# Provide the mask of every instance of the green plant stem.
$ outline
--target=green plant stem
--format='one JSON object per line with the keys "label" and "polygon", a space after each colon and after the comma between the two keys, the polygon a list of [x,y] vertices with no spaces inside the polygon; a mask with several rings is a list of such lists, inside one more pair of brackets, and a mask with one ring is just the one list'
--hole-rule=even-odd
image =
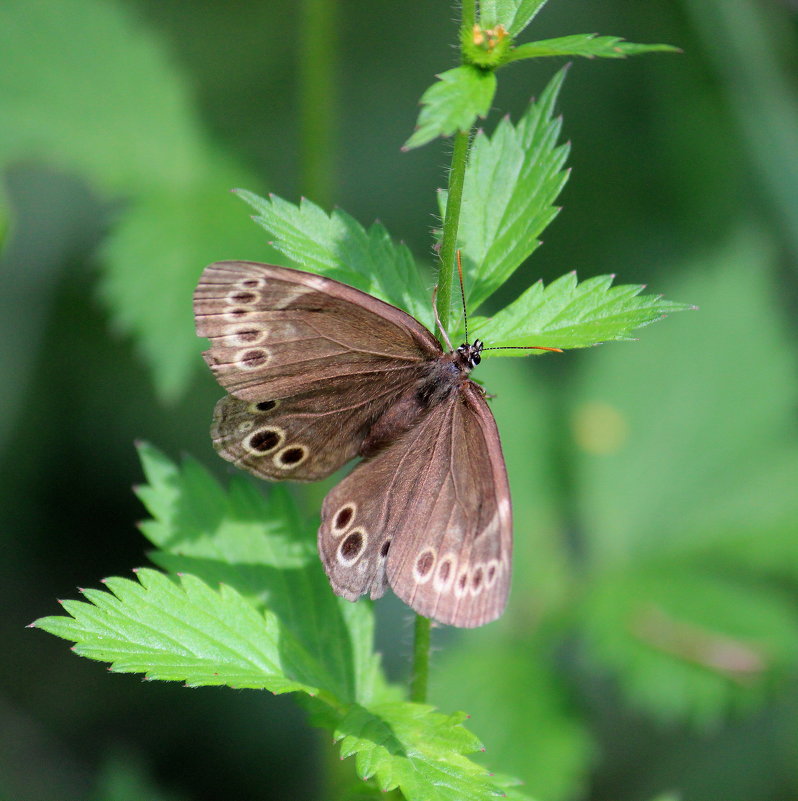
{"label": "green plant stem", "polygon": [[[464,180],[470,143],[470,131],[456,133],[454,138],[445,217],[443,225],[443,235],[441,244],[436,307],[442,324],[448,327],[450,310],[458,231],[462,202]],[[441,332],[436,330],[436,334],[441,340]]]}
{"label": "green plant stem", "polygon": [[461,25],[465,28],[471,29],[475,23],[476,19],[476,13],[475,9],[476,5],[476,0],[462,0],[461,5]]}
{"label": "green plant stem", "polygon": [[426,703],[428,684],[431,635],[431,620],[418,614],[415,620],[414,651],[413,672],[410,697],[412,701],[419,703]]}
{"label": "green plant stem", "polygon": [[325,208],[332,205],[334,175],[334,126],[336,103],[336,74],[337,32],[336,0],[303,0],[302,9],[298,96],[299,100],[300,154],[300,191]]}

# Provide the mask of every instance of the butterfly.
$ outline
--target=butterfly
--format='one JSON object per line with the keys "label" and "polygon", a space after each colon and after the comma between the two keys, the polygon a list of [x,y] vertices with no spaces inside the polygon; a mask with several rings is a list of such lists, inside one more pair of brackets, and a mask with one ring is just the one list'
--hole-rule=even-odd
{"label": "butterfly", "polygon": [[221,261],[206,267],[193,296],[197,335],[210,339],[210,348],[202,355],[227,394],[215,407],[211,431],[214,447],[223,458],[259,477],[274,480],[317,481],[359,456],[363,459],[323,500],[318,538],[318,552],[335,593],[353,602],[364,593],[378,599],[388,586],[417,613],[445,624],[471,628],[495,620],[505,608],[510,585],[512,545],[512,514],[508,480],[497,427],[481,387],[468,377],[485,346],[478,339],[445,352],[433,334],[409,314],[364,292],[329,278],[291,268],[241,261]]}

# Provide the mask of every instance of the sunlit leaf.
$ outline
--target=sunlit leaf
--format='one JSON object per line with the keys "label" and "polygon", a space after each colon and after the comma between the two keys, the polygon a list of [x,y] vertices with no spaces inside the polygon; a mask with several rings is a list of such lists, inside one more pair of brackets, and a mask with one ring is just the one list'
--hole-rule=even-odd
{"label": "sunlit leaf", "polygon": [[[688,305],[665,300],[661,296],[639,295],[644,287],[637,285],[622,285],[611,287],[613,276],[599,276],[580,282],[572,272],[561,277],[545,288],[541,281],[533,285],[516,300],[492,318],[473,318],[470,328],[490,345],[517,347],[537,345],[567,349],[587,347],[606,341],[630,339],[633,330],[662,318],[663,314],[690,309]],[[487,351],[484,355],[523,356],[536,351],[508,350],[504,351]]]}

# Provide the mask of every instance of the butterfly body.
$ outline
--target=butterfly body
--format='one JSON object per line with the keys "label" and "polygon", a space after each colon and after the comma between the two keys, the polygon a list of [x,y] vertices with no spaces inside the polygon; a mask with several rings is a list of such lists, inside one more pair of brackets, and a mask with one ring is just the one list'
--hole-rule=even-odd
{"label": "butterfly body", "polygon": [[212,342],[204,357],[228,395],[216,405],[211,437],[221,456],[262,478],[310,481],[325,477],[355,457],[364,458],[324,499],[318,536],[319,552],[335,593],[354,601],[362,594],[379,597],[388,585],[418,613],[458,626],[477,626],[496,618],[504,608],[509,587],[512,528],[509,489],[496,426],[481,389],[468,376],[479,362],[482,343],[477,340],[446,353],[428,330],[405,312],[338,281],[297,270],[248,262],[220,262],[206,267],[195,293],[197,332]]}

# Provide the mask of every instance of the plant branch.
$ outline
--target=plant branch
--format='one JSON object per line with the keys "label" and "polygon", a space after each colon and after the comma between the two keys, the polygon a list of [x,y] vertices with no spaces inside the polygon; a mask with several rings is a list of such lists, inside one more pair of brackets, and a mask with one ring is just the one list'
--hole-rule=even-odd
{"label": "plant branch", "polygon": [[[456,250],[465,174],[470,143],[470,131],[455,133],[449,180],[448,192],[440,253],[440,264],[438,276],[437,307],[439,317],[444,326],[448,325],[450,317],[450,310]],[[441,332],[437,331],[437,336],[441,340]]]}

